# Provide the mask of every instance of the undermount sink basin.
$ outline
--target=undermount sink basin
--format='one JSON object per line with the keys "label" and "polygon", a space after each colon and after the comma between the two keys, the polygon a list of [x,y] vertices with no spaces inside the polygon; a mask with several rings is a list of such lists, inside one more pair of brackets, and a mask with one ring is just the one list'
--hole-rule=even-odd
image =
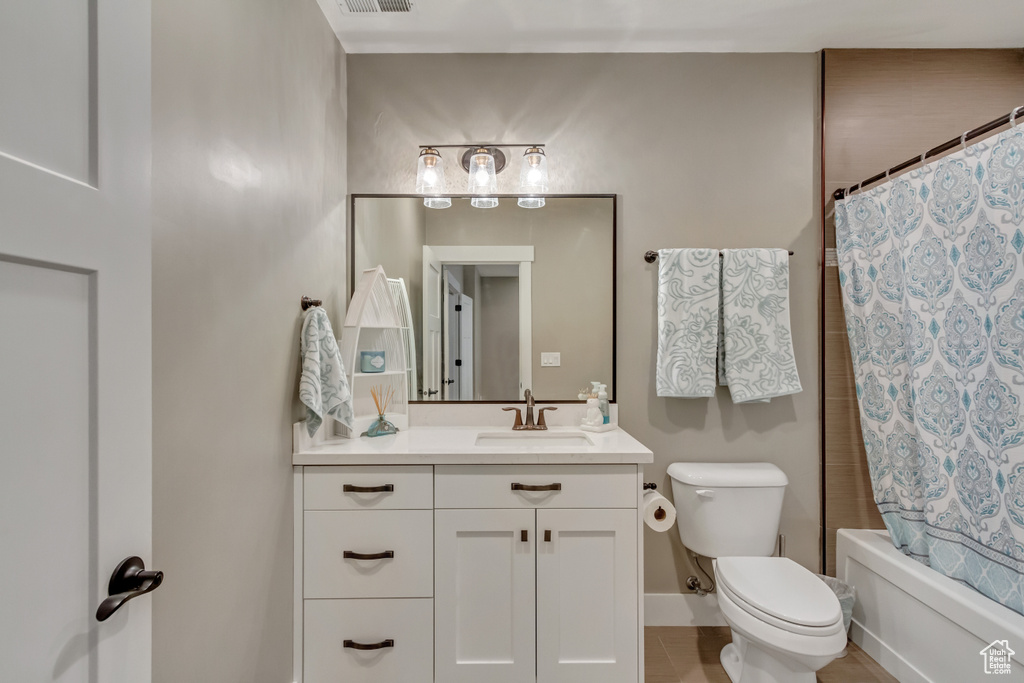
{"label": "undermount sink basin", "polygon": [[578,431],[553,432],[549,431],[499,431],[479,432],[476,438],[475,445],[481,447],[507,447],[527,449],[544,449],[556,448],[560,449],[592,446],[593,442],[585,433]]}

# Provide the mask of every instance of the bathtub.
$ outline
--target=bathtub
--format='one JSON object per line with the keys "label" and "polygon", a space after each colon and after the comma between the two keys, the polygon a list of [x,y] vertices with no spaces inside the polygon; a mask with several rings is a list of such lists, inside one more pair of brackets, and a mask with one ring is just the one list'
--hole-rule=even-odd
{"label": "bathtub", "polygon": [[[855,586],[857,593],[850,638],[902,683],[995,680],[1022,680],[1024,676],[1024,617],[904,555],[894,548],[886,531],[842,529],[837,534],[837,578]],[[983,649],[995,640],[1006,640],[1013,652],[1010,676],[986,676]]]}

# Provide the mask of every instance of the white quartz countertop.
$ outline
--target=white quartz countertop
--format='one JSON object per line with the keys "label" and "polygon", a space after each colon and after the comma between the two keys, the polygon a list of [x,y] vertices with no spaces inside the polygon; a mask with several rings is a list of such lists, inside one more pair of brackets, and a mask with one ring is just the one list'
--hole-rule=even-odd
{"label": "white quartz countertop", "polygon": [[[297,423],[293,465],[343,465],[524,464],[640,464],[653,462],[653,453],[628,433],[618,428],[607,432],[585,432],[569,427],[552,427],[548,430],[528,433],[514,432],[509,427],[483,426],[413,426],[394,435],[370,438],[313,440],[305,438],[305,423]],[[554,444],[561,438],[584,433],[591,443],[569,438],[573,445]],[[491,438],[494,444],[478,445],[478,436],[482,433],[513,438]],[[535,436],[550,436],[542,446],[530,440]],[[490,440],[486,436],[481,442]]]}

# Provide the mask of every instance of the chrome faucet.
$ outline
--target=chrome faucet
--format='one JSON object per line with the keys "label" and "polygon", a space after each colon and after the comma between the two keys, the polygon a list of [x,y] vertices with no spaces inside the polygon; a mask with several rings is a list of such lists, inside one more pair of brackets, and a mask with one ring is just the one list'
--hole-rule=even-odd
{"label": "chrome faucet", "polygon": [[524,425],[521,410],[516,407],[506,407],[502,409],[505,411],[515,411],[516,415],[515,422],[512,429],[517,431],[522,430],[547,430],[544,414],[544,410],[557,410],[557,407],[543,407],[538,410],[536,424],[534,420],[534,411],[535,403],[531,389],[526,389],[524,395],[526,406],[526,421]]}

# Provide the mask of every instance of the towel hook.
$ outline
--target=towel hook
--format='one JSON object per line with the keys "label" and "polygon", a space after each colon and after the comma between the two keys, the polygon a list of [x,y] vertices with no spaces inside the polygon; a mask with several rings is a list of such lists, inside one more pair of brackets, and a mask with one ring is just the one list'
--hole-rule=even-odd
{"label": "towel hook", "polygon": [[313,299],[307,296],[301,296],[301,306],[303,311],[307,310],[312,307],[322,306],[322,300],[317,299]]}

